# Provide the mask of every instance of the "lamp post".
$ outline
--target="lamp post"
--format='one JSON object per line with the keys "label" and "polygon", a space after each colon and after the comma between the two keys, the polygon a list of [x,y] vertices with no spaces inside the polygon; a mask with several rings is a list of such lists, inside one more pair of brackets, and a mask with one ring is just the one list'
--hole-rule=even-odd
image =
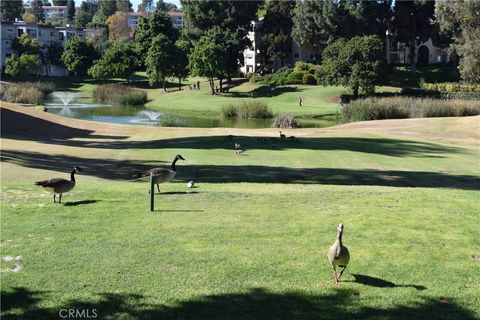
{"label": "lamp post", "polygon": [[386,46],[385,44],[386,52],[386,58],[387,64],[390,64],[390,43],[389,39],[391,34],[389,30],[390,29],[387,29],[385,35],[386,33]]}

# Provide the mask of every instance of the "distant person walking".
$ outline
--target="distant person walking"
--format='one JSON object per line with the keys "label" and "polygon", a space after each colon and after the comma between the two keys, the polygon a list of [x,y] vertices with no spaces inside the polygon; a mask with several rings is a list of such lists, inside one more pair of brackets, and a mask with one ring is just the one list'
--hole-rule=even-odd
{"label": "distant person walking", "polygon": [[200,90],[200,81],[197,80],[197,90]]}
{"label": "distant person walking", "polygon": [[300,107],[302,106],[302,102],[303,102],[301,97],[299,95],[298,99],[298,103]]}

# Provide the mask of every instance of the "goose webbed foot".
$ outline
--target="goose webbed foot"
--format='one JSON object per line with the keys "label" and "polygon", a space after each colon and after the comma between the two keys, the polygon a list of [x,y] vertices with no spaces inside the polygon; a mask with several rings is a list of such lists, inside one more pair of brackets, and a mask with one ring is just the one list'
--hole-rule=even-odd
{"label": "goose webbed foot", "polygon": [[60,194],[59,197],[59,203],[61,203],[62,194]]}
{"label": "goose webbed foot", "polygon": [[340,272],[340,273],[338,277],[338,281],[340,281],[341,276],[342,278],[343,273],[347,267],[346,265],[344,268],[343,266],[343,268]]}
{"label": "goose webbed foot", "polygon": [[57,195],[53,194],[54,203],[56,203],[56,196]]}

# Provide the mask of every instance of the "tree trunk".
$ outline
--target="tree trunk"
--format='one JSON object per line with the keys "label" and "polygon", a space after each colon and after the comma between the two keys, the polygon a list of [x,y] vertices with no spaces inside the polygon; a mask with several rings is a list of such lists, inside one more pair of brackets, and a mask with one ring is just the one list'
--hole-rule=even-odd
{"label": "tree trunk", "polygon": [[355,99],[359,98],[358,97],[359,90],[359,86],[357,85],[356,85],[352,87],[353,97]]}
{"label": "tree trunk", "polygon": [[416,20],[413,16],[412,18],[412,27],[410,43],[410,68],[413,73],[416,71],[415,57],[416,55]]}
{"label": "tree trunk", "polygon": [[180,92],[182,90],[181,81],[181,77],[178,77],[178,86]]}
{"label": "tree trunk", "polygon": [[220,78],[219,81],[220,92],[223,92],[223,78]]}
{"label": "tree trunk", "polygon": [[163,88],[164,92],[167,92],[166,85],[166,78],[163,78],[162,84],[163,82]]}
{"label": "tree trunk", "polygon": [[214,81],[213,78],[209,78],[209,82],[211,89],[212,95],[215,95]]}

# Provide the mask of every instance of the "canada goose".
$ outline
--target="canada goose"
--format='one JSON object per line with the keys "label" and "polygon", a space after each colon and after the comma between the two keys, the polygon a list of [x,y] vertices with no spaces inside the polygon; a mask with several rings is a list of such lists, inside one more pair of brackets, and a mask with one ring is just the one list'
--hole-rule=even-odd
{"label": "canada goose", "polygon": [[236,150],[241,150],[242,148],[242,147],[239,143],[235,143],[234,146]]}
{"label": "canada goose", "polygon": [[195,184],[196,183],[192,180],[193,181],[189,181],[187,184],[188,189],[189,188],[193,188]]}
{"label": "canada goose", "polygon": [[186,160],[179,154],[177,154],[172,163],[170,169],[158,167],[157,168],[153,168],[149,170],[135,174],[132,177],[135,179],[139,179],[143,178],[148,177],[153,173],[153,182],[157,185],[157,189],[160,194],[160,190],[159,185],[161,183],[167,182],[173,179],[176,173],[176,162],[179,160]]}
{"label": "canada goose", "polygon": [[[348,249],[344,246],[342,242],[342,238],[344,226],[340,223],[337,228],[338,232],[337,235],[336,240],[333,245],[329,248],[327,253],[327,257],[333,270],[334,275],[334,279],[335,285],[338,285],[340,277],[341,277],[348,264],[350,259],[350,255]],[[336,265],[343,268],[340,273],[338,277],[337,276]]]}
{"label": "canada goose", "polygon": [[38,185],[53,193],[54,204],[56,201],[56,194],[59,194],[59,203],[61,203],[62,194],[66,193],[72,190],[75,186],[76,181],[75,180],[75,173],[80,173],[78,172],[84,171],[79,167],[74,167],[71,173],[71,179],[67,180],[62,178],[55,178],[48,180],[41,181],[35,182],[35,185]]}
{"label": "canada goose", "polygon": [[279,131],[280,135],[280,139],[283,140],[286,138],[286,135],[281,132],[283,131]]}

